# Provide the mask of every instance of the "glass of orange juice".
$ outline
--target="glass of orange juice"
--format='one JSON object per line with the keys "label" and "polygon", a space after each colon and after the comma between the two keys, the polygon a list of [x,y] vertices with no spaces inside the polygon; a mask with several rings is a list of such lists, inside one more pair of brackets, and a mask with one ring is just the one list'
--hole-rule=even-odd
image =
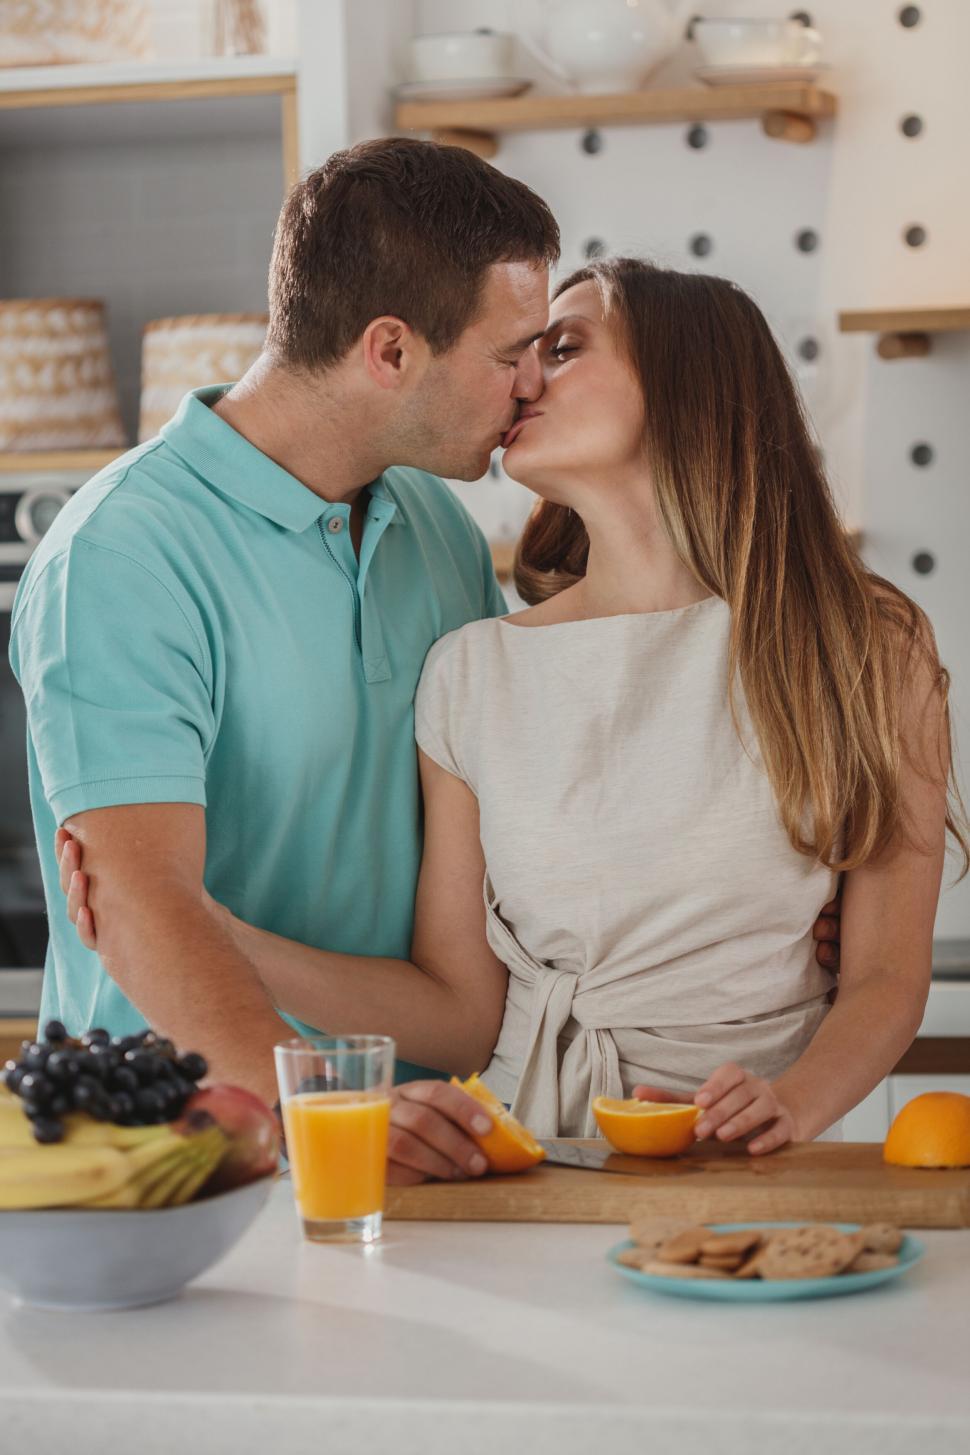
{"label": "glass of orange juice", "polygon": [[296,1201],[305,1237],[314,1242],[347,1241],[370,1243],[381,1237],[395,1047],[393,1039],[372,1034],[337,1037],[296,1038],[276,1044],[275,1055],[285,1136]]}

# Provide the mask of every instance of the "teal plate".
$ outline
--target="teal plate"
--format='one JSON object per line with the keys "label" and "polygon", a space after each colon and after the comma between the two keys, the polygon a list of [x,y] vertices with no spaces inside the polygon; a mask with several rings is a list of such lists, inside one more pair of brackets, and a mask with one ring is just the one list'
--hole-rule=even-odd
{"label": "teal plate", "polygon": [[[638,1286],[659,1293],[681,1297],[729,1302],[763,1302],[845,1295],[862,1292],[902,1276],[924,1256],[925,1246],[907,1233],[898,1254],[897,1266],[869,1272],[812,1279],[786,1280],[683,1279],[651,1275],[617,1262],[617,1254],[636,1245],[628,1240],[613,1246],[605,1256],[619,1274]],[[747,1222],[711,1225],[711,1230],[719,1232],[804,1226],[794,1222]],[[845,1232],[858,1232],[860,1224],[827,1224]]]}

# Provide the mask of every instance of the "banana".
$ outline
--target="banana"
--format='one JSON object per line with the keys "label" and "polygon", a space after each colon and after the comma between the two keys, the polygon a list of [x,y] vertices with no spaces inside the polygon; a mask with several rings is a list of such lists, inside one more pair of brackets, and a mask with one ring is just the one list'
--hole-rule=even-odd
{"label": "banana", "polygon": [[211,1169],[209,1159],[194,1151],[190,1157],[182,1160],[168,1171],[162,1178],[146,1191],[140,1205],[144,1209],[156,1209],[177,1205],[182,1198],[183,1188],[196,1186],[199,1172],[203,1170],[207,1177]]}
{"label": "banana", "polygon": [[65,1118],[65,1142],[70,1145],[108,1145],[124,1150],[131,1149],[158,1142],[170,1132],[172,1123],[153,1124],[146,1126],[126,1126],[114,1123],[97,1121],[83,1113],[73,1113]]}
{"label": "banana", "polygon": [[9,1100],[0,1101],[0,1149],[5,1150],[17,1148],[29,1149],[39,1147],[33,1135],[30,1123],[23,1110],[22,1103],[19,1098],[11,1096]]}
{"label": "banana", "polygon": [[139,1205],[144,1208],[154,1208],[178,1206],[188,1202],[209,1178],[223,1156],[227,1143],[226,1137],[218,1127],[213,1127],[204,1132],[195,1134],[191,1137],[191,1155],[170,1170],[168,1174],[147,1191]]}
{"label": "banana", "polygon": [[133,1208],[139,1206],[145,1189],[151,1186],[173,1166],[181,1162],[185,1155],[183,1139],[169,1135],[163,1142],[157,1141],[124,1153],[128,1167],[128,1175],[124,1183],[108,1192],[86,1202],[85,1206],[95,1206],[103,1208]]}
{"label": "banana", "polygon": [[121,1150],[106,1146],[99,1147],[41,1146],[36,1144],[29,1150],[9,1150],[0,1160],[0,1209],[5,1210],[76,1206],[109,1194],[124,1184],[129,1175],[128,1157]]}
{"label": "banana", "polygon": [[[83,1113],[75,1112],[63,1118],[65,1133],[62,1142],[53,1145],[85,1147],[106,1146],[126,1149],[162,1138],[170,1131],[171,1123],[132,1127],[106,1122],[99,1122]],[[20,1098],[11,1096],[8,1100],[0,1100],[0,1151],[15,1148],[29,1149],[38,1147]]]}
{"label": "banana", "polygon": [[186,1135],[169,1131],[165,1138],[136,1148],[125,1154],[130,1168],[129,1176],[125,1183],[106,1194],[85,1202],[88,1207],[113,1208],[157,1208],[172,1205],[172,1198],[187,1186],[191,1196],[209,1176],[225,1150],[226,1137],[217,1126],[203,1132]]}

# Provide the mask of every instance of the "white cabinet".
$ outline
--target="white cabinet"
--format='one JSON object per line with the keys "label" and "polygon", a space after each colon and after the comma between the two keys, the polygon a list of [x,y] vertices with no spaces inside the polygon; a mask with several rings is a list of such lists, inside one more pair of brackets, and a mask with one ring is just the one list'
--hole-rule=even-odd
{"label": "white cabinet", "polygon": [[892,1121],[906,1103],[923,1093],[942,1090],[958,1092],[970,1097],[970,1075],[894,1075],[882,1082],[869,1096],[843,1119],[844,1140],[855,1142],[884,1140]]}
{"label": "white cabinet", "polygon": [[888,1095],[890,1116],[895,1117],[906,1103],[918,1096],[928,1092],[943,1091],[959,1092],[970,1097],[970,1075],[899,1075],[888,1078]]}

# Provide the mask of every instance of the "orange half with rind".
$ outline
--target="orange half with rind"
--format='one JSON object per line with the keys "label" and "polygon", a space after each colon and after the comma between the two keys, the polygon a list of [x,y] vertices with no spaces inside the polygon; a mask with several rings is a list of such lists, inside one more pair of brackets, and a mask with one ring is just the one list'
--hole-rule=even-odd
{"label": "orange half with rind", "polygon": [[504,1174],[522,1172],[544,1160],[545,1152],[526,1128],[506,1110],[504,1105],[475,1074],[464,1081],[452,1076],[451,1083],[464,1091],[481,1104],[493,1119],[492,1129],[486,1134],[469,1133],[489,1162],[489,1171]]}
{"label": "orange half with rind", "polygon": [[970,1096],[955,1092],[940,1091],[921,1094],[904,1105],[894,1119],[884,1144],[883,1155],[885,1163],[902,1166],[926,1168],[957,1168],[970,1166]]}
{"label": "orange half with rind", "polygon": [[699,1107],[688,1104],[663,1103],[599,1096],[592,1101],[592,1109],[598,1126],[603,1135],[616,1150],[633,1155],[651,1157],[669,1157],[682,1154],[695,1142],[694,1128],[701,1111]]}

